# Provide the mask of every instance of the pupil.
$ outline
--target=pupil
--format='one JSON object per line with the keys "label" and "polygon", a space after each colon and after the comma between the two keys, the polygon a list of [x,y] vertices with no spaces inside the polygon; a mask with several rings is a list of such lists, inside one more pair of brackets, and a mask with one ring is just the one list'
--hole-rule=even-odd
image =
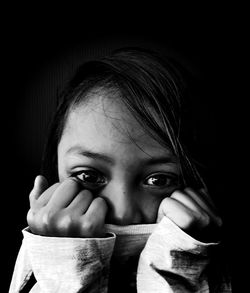
{"label": "pupil", "polygon": [[152,178],[152,183],[156,185],[165,185],[166,184],[166,180],[165,176],[159,175],[159,176]]}
{"label": "pupil", "polygon": [[92,183],[96,183],[98,180],[98,176],[94,174],[88,174],[84,173],[83,175],[83,179],[87,182]]}

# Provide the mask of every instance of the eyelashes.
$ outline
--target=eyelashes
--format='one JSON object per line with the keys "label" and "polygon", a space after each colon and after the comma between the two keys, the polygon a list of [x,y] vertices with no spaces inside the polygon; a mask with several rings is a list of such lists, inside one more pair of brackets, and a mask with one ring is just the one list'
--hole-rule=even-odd
{"label": "eyelashes", "polygon": [[175,174],[160,173],[156,173],[149,176],[144,180],[144,184],[155,188],[163,188],[172,187],[173,185],[177,185],[178,181],[178,176],[174,175]]}
{"label": "eyelashes", "polygon": [[[72,174],[71,176],[75,178],[86,188],[93,189],[97,189],[103,187],[107,184],[108,184],[108,178],[101,172],[95,169],[90,168],[88,169],[83,169],[73,173]],[[157,172],[159,173],[154,173],[147,176],[141,183],[144,187],[148,188],[161,189],[165,189],[170,188],[179,184],[179,177],[177,174],[168,172],[164,173],[165,172]]]}
{"label": "eyelashes", "polygon": [[81,184],[87,188],[94,189],[99,188],[103,186],[107,183],[107,178],[100,172],[96,170],[92,169],[88,169],[86,170],[81,170],[72,174],[72,176],[76,178]]}

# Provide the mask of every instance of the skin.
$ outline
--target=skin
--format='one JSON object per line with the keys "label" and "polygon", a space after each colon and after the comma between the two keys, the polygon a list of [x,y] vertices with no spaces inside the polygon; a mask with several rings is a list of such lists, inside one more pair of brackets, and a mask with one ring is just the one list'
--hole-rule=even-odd
{"label": "skin", "polygon": [[104,237],[103,227],[105,223],[123,225],[159,222],[164,216],[168,217],[182,229],[191,235],[201,240],[211,241],[221,225],[221,220],[216,213],[214,206],[208,194],[203,190],[196,191],[189,187],[180,190],[179,178],[180,174],[178,160],[169,149],[164,148],[156,141],[146,133],[121,102],[114,97],[110,98],[104,95],[94,94],[89,102],[83,103],[72,109],[68,117],[58,149],[58,166],[59,182],[48,188],[47,179],[39,175],[35,180],[34,187],[30,194],[30,209],[27,216],[27,220],[32,232],[39,235],[69,237]]}

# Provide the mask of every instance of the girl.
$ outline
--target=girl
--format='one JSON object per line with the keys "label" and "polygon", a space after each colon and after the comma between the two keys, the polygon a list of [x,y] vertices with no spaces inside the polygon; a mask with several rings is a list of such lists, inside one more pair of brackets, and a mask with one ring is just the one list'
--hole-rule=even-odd
{"label": "girl", "polygon": [[218,248],[219,232],[222,222],[218,215],[202,179],[186,148],[187,145],[192,145],[191,125],[192,117],[188,116],[187,103],[189,99],[184,71],[178,65],[168,60],[163,60],[154,53],[139,49],[129,48],[118,50],[109,56],[83,64],[63,92],[51,126],[43,162],[43,174],[36,177],[30,196],[30,208],[27,217],[29,227],[23,230],[24,239],[17,260],[9,292],[19,292],[23,289],[33,272],[36,281],[30,292],[206,292],[231,292],[229,285],[213,259]]}

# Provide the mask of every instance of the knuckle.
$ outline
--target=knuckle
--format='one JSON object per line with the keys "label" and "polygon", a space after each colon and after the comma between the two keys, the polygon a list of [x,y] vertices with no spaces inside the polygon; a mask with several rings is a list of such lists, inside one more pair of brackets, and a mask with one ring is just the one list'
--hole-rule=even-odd
{"label": "knuckle", "polygon": [[62,233],[63,234],[67,234],[70,229],[72,226],[73,220],[72,222],[72,217],[68,214],[62,216],[57,218],[54,223],[54,227],[57,231]]}
{"label": "knuckle", "polygon": [[170,198],[178,200],[181,200],[185,194],[183,191],[179,190],[175,190],[171,195]]}
{"label": "knuckle", "polygon": [[209,226],[211,224],[211,220],[210,216],[206,213],[204,212],[200,212],[197,217],[198,217],[198,219],[202,226],[205,227]]}
{"label": "knuckle", "polygon": [[158,213],[162,213],[166,215],[168,215],[169,211],[169,203],[171,203],[172,199],[168,197],[167,197],[163,199],[160,204],[158,209]]}
{"label": "knuckle", "polygon": [[72,228],[74,222],[72,217],[70,214],[62,213],[62,211],[55,211],[57,212],[51,211],[47,211],[49,212],[44,213],[42,219],[43,226],[46,231],[49,231],[49,233],[55,236],[68,236]]}
{"label": "knuckle", "polygon": [[82,226],[81,228],[83,229],[81,229],[84,234],[89,236],[93,234],[95,230],[96,227],[95,226],[93,222],[89,220],[84,220],[83,224],[82,222]]}
{"label": "knuckle", "polygon": [[171,195],[172,198],[179,197],[181,193],[181,191],[179,190],[175,190]]}
{"label": "knuckle", "polygon": [[58,212],[53,211],[49,210],[45,210],[41,218],[41,223],[42,221],[43,226],[48,227],[56,226],[55,225],[57,221],[58,213]]}
{"label": "knuckle", "polygon": [[37,234],[44,235],[46,230],[41,220],[40,213],[38,212],[33,211],[35,210],[30,209],[28,212],[26,217],[27,221],[29,227],[32,232],[32,233]]}
{"label": "knuckle", "polygon": [[189,230],[193,229],[193,228],[195,224],[195,219],[193,215],[191,214],[186,214],[185,218],[184,216],[183,219],[183,229],[188,231]]}
{"label": "knuckle", "polygon": [[181,224],[181,227],[186,231],[192,231],[204,225],[201,222],[201,218],[202,216],[196,211],[190,210],[187,212],[183,212],[181,217],[179,217],[179,220]]}
{"label": "knuckle", "polygon": [[35,214],[33,210],[31,209],[29,209],[29,210],[26,217],[27,222],[29,226],[32,226],[35,220]]}

